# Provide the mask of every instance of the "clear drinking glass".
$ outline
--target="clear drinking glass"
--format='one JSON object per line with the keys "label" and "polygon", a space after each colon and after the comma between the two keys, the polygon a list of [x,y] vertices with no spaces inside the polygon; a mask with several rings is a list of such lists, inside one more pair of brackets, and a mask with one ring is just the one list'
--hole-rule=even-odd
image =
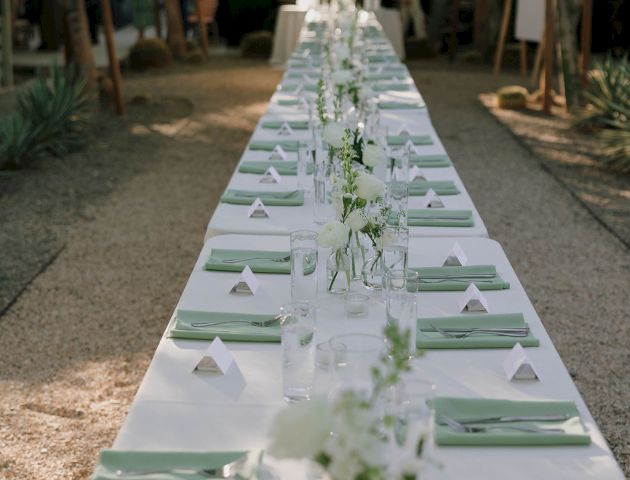
{"label": "clear drinking glass", "polygon": [[417,301],[415,288],[410,291],[406,288],[396,289],[392,287],[392,276],[388,274],[387,277],[390,282],[390,287],[386,292],[386,320],[388,324],[396,324],[402,332],[409,331],[408,354],[410,359],[415,356],[416,348],[417,314]]}
{"label": "clear drinking glass", "polygon": [[317,236],[317,232],[306,230],[291,232],[290,238],[291,254],[291,295],[292,301],[308,301],[315,302],[318,290],[317,271],[318,255]]}
{"label": "clear drinking glass", "polygon": [[391,270],[407,270],[408,254],[409,232],[408,227],[397,226],[385,226],[383,233],[383,264],[384,272]]}
{"label": "clear drinking glass", "polygon": [[388,223],[395,226],[407,226],[408,196],[408,182],[391,181],[386,184],[386,188],[384,202],[391,210],[391,214]]}
{"label": "clear drinking glass", "polygon": [[394,290],[401,290],[413,292],[417,292],[419,288],[419,276],[418,272],[410,270],[387,270],[384,275],[384,287],[386,292]]}
{"label": "clear drinking glass", "polygon": [[356,333],[339,335],[330,339],[331,348],[335,351],[345,347],[345,354],[344,361],[333,364],[333,371],[335,383],[335,393],[351,390],[367,396],[372,393],[372,368],[378,364],[386,346],[383,337],[374,335]]}
{"label": "clear drinking glass", "polygon": [[313,164],[313,149],[308,143],[300,143],[297,154],[297,188],[304,191],[307,194],[313,190],[313,184],[308,179],[308,166]]}
{"label": "clear drinking glass", "polygon": [[387,180],[394,181],[408,183],[409,181],[409,153],[399,147],[389,147],[389,154],[388,156],[389,164]]}
{"label": "clear drinking glass", "polygon": [[331,194],[331,187],[327,173],[327,166],[325,161],[315,163],[313,176],[314,188],[313,202],[314,216],[315,223],[320,224],[324,224],[334,217],[334,208],[330,200]]}
{"label": "clear drinking glass", "polygon": [[316,311],[314,306],[308,302],[293,302],[282,307],[281,312],[283,316],[281,327],[282,361],[283,371],[283,391],[284,399],[289,402],[295,402],[309,399],[313,388],[315,373],[315,345],[314,341],[316,320]]}

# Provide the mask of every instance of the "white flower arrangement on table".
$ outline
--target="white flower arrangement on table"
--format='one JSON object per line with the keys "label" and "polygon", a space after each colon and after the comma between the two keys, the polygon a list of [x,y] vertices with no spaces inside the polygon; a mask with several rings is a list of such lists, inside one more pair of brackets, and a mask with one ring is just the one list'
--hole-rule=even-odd
{"label": "white flower arrangement on table", "polygon": [[343,391],[333,402],[317,396],[311,400],[290,405],[276,416],[271,428],[271,443],[269,453],[279,459],[310,459],[320,465],[332,480],[415,480],[424,463],[421,458],[425,432],[420,423],[409,423],[402,425],[392,413],[383,407],[383,399],[385,392],[399,385],[401,373],[409,370],[407,348],[410,331],[401,332],[396,324],[387,325],[384,332],[388,348],[372,371],[372,390],[368,396],[351,390]]}

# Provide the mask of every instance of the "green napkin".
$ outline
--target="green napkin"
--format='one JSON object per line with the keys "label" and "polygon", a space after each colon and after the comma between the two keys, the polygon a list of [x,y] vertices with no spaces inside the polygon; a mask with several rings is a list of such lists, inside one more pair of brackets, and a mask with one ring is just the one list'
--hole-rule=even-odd
{"label": "green napkin", "polygon": [[392,146],[396,146],[405,145],[408,140],[411,140],[414,145],[429,145],[433,144],[432,136],[428,135],[388,135],[387,138],[388,145]]}
{"label": "green napkin", "polygon": [[[297,84],[286,84],[281,86],[281,91],[286,92],[293,92],[297,90],[298,86]],[[312,84],[308,83],[310,84],[304,84],[303,86],[303,90],[309,92],[315,92],[319,89],[317,84]]]}
{"label": "green napkin", "polygon": [[[271,165],[277,170],[280,175],[287,176],[293,176],[297,175],[297,161],[270,160],[268,161],[243,161],[239,166],[239,173],[258,174],[263,175]],[[307,165],[307,174],[311,174],[313,170],[312,162]]]}
{"label": "green napkin", "polygon": [[410,84],[400,83],[390,83],[386,84],[377,84],[371,86],[372,90],[376,92],[393,91],[407,91],[411,88]]}
{"label": "green napkin", "polygon": [[219,322],[233,320],[262,321],[275,317],[277,314],[250,314],[215,312],[192,311],[177,309],[175,322],[168,335],[173,338],[209,340],[219,337],[224,341],[261,342],[280,342],[280,325],[276,325],[265,327],[259,327],[243,323],[229,323],[221,325],[198,328],[190,326],[194,322]]}
{"label": "green napkin", "polygon": [[[278,262],[272,259],[281,259],[290,256],[290,251],[273,251],[221,249],[213,248],[209,257],[204,266],[204,270],[216,271],[241,272],[247,264],[254,273],[271,273],[290,274],[291,270],[290,260]],[[236,263],[224,263],[223,260],[236,259],[245,259],[255,257],[255,259]]]}
{"label": "green napkin", "polygon": [[425,107],[425,105],[421,103],[402,102],[392,101],[379,101],[378,104],[378,108],[381,109],[420,109]]}
{"label": "green napkin", "polygon": [[447,328],[518,328],[528,326],[521,313],[516,314],[499,314],[463,315],[448,317],[426,318],[418,319],[417,347],[421,349],[453,349],[492,348],[512,348],[516,343],[520,343],[523,347],[539,347],[539,340],[532,336],[531,332],[525,337],[511,337],[486,334],[476,334],[465,338],[455,339],[447,338],[432,327]]}
{"label": "green napkin", "polygon": [[398,62],[399,58],[395,55],[368,55],[368,62],[371,63],[397,62]]}
{"label": "green napkin", "polygon": [[299,143],[297,140],[252,140],[249,145],[249,150],[260,151],[273,151],[276,146],[279,145],[287,152],[297,152]]}
{"label": "green napkin", "polygon": [[455,195],[461,193],[452,181],[437,181],[415,180],[409,183],[409,195],[416,196],[425,195],[431,187],[438,195]]}
{"label": "green napkin", "polygon": [[411,270],[418,272],[420,279],[420,291],[464,291],[470,283],[474,283],[481,290],[491,290],[510,289],[510,284],[502,279],[497,273],[495,265],[477,265],[473,266],[452,266],[411,268]]}
{"label": "green napkin", "polygon": [[374,73],[370,74],[368,73],[365,77],[367,81],[381,81],[385,80],[386,81],[391,80],[396,77],[397,77],[395,74],[391,73],[379,73],[381,74]]}
{"label": "green napkin", "polygon": [[[302,121],[286,121],[286,122],[292,129],[297,130],[307,130],[309,127],[309,122],[306,120]],[[261,124],[262,128],[267,129],[277,129],[281,128],[285,121],[278,120],[279,121],[273,121],[263,121]]]}
{"label": "green napkin", "polygon": [[422,155],[412,154],[410,157],[410,166],[417,166],[420,168],[424,168],[447,167],[453,165],[447,155]]}
{"label": "green napkin", "polygon": [[[141,470],[181,468],[191,468],[198,469],[218,468],[244,457],[248,452],[199,452],[177,451],[127,451],[106,449],[101,451],[100,459],[90,480],[118,480],[132,477],[121,477],[116,475],[116,470]],[[157,474],[134,477],[149,480],[180,480],[184,478],[192,480],[208,479],[208,477],[189,474]]]}
{"label": "green napkin", "polygon": [[[436,415],[435,442],[439,445],[480,446],[540,446],[563,445],[590,445],[591,437],[585,430],[580,420],[578,411],[574,402],[562,401],[517,401],[490,399],[442,398],[432,400]],[[566,433],[530,433],[504,429],[491,430],[485,433],[459,433],[444,425],[439,425],[440,415],[445,415],[456,420],[462,420],[485,417],[508,416],[563,415],[565,414],[573,417],[563,422],[514,422],[519,426],[535,426],[541,428],[561,428]],[[493,424],[482,424],[486,426]]]}
{"label": "green napkin", "polygon": [[321,78],[321,74],[319,73],[315,73],[295,72],[288,72],[287,77],[287,78],[294,79],[303,79],[305,74],[311,79],[315,80],[319,80]]}
{"label": "green napkin", "polygon": [[294,106],[303,105],[302,101],[298,99],[278,99],[277,101],[278,105],[283,106]]}
{"label": "green napkin", "polygon": [[302,206],[304,203],[304,191],[298,190],[291,192],[273,192],[251,191],[228,189],[221,198],[221,202],[226,203],[240,205],[251,205],[258,196],[266,206]]}
{"label": "green napkin", "polygon": [[439,208],[437,209],[409,209],[407,222],[409,226],[453,227],[472,227],[474,222],[471,210],[451,210]]}

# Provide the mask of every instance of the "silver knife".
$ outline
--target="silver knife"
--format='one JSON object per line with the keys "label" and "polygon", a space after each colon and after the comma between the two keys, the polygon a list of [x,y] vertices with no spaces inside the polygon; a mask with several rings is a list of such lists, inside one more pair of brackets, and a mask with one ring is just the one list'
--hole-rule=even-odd
{"label": "silver knife", "polygon": [[[485,417],[481,417],[465,419],[456,419],[458,423],[465,424],[492,423],[526,422],[548,422],[565,421],[573,417],[569,415],[540,415],[538,416],[505,416]],[[440,422],[438,423],[442,424],[444,423]]]}

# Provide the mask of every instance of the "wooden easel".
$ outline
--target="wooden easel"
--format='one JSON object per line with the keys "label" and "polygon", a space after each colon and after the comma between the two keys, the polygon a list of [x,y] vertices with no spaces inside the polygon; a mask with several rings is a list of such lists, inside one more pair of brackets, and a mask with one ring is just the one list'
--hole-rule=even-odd
{"label": "wooden easel", "polygon": [[117,59],[117,55],[114,40],[112,14],[110,0],[101,0],[102,21],[104,30],[109,61],[109,70],[111,74],[116,111],[117,115],[124,115],[126,110],[122,94],[122,82],[119,63]]}
{"label": "wooden easel", "polygon": [[[500,73],[501,65],[505,47],[510,20],[512,14],[513,0],[506,0],[504,6],[500,32],[494,62],[494,75],[496,76]],[[527,77],[527,46],[525,40],[519,40],[519,48],[520,70],[523,77]]]}

